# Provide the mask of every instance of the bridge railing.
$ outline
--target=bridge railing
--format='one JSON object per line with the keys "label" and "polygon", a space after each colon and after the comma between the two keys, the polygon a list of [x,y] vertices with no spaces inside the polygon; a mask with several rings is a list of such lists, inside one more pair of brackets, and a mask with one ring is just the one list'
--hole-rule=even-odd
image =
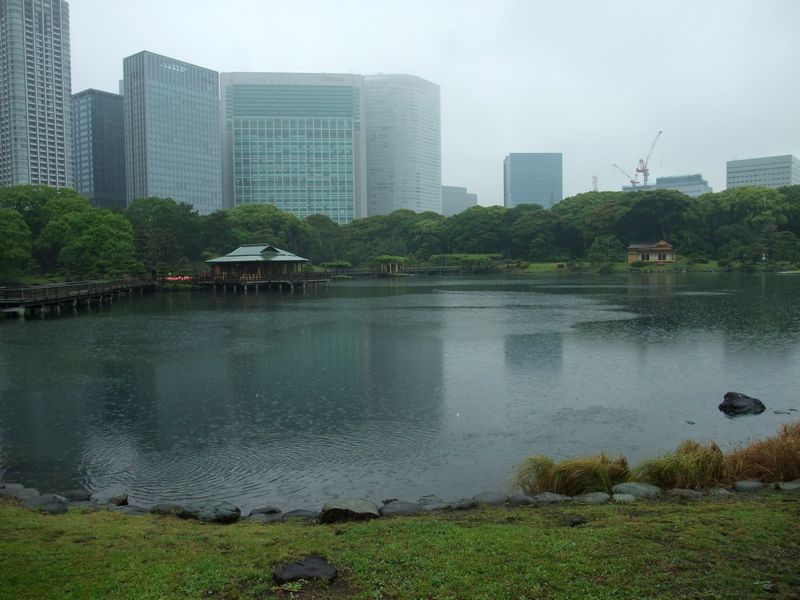
{"label": "bridge railing", "polygon": [[152,285],[153,281],[146,279],[119,279],[117,280],[106,280],[58,283],[36,286],[0,287],[0,302],[5,305],[55,302],[107,294],[122,290]]}

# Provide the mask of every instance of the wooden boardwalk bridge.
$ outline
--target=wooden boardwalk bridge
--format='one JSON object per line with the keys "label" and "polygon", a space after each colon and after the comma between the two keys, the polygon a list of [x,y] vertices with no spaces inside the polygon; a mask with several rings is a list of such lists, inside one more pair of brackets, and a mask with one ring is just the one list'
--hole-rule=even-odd
{"label": "wooden boardwalk bridge", "polygon": [[122,279],[117,280],[74,282],[34,286],[8,287],[0,287],[0,313],[23,316],[27,315],[36,316],[52,311],[59,314],[64,309],[76,309],[81,305],[112,303],[114,298],[125,294],[130,295],[154,288],[156,284],[152,279]]}

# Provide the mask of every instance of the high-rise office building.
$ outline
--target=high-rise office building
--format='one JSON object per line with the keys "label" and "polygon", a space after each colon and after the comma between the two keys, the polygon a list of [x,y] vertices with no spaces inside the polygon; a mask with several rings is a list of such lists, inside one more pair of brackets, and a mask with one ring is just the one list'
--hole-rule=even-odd
{"label": "high-rise office building", "polygon": [[218,72],[145,51],[123,59],[126,180],[126,198],[128,203],[139,197],[157,196],[191,204],[203,215],[222,208],[219,112],[219,77]]}
{"label": "high-rise office building", "polygon": [[369,215],[387,214],[399,209],[409,209],[416,212],[432,211],[442,213],[441,182],[441,151],[440,96],[439,86],[416,76],[393,74],[365,76],[367,149],[367,211]]}
{"label": "high-rise office building", "polygon": [[473,193],[469,193],[465,187],[446,186],[442,186],[442,214],[445,216],[452,216],[461,212],[478,204],[477,198],[477,194]]}
{"label": "high-rise office building", "polygon": [[0,0],[0,185],[37,184],[59,187],[73,187],[72,139],[72,108],[70,58],[69,7],[65,0]]}
{"label": "high-rise office building", "polygon": [[366,215],[366,196],[363,79],[360,75],[336,74],[263,73],[221,73],[221,105],[224,203],[226,207],[252,203],[268,203],[301,217],[322,213],[341,225]]}
{"label": "high-rise office building", "polygon": [[91,89],[73,95],[73,127],[75,178],[75,189],[88,198],[93,206],[103,208],[124,208],[126,204],[125,169],[124,116],[123,97],[120,95]]}
{"label": "high-rise office building", "polygon": [[622,191],[627,192],[657,190],[673,190],[681,192],[692,197],[697,197],[703,194],[713,192],[713,190],[708,184],[701,174],[692,174],[694,175],[671,176],[657,177],[655,184],[642,185],[636,186],[623,186]]}
{"label": "high-rise office building", "polygon": [[792,155],[777,156],[727,161],[726,168],[727,189],[746,186],[756,186],[774,188],[784,186],[800,184],[800,160]]}
{"label": "high-rise office building", "polygon": [[562,153],[511,153],[504,160],[504,204],[508,209],[520,204],[535,203],[545,208],[549,208],[563,199],[562,176]]}

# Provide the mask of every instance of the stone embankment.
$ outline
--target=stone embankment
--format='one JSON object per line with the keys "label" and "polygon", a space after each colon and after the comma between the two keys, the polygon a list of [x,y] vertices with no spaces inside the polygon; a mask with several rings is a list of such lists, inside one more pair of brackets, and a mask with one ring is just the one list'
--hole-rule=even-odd
{"label": "stone embankment", "polygon": [[[745,494],[772,489],[785,492],[800,491],[800,479],[790,482],[764,483],[760,481],[739,481],[729,488],[720,487],[707,490],[675,489],[665,490],[643,482],[627,482],[613,486],[612,493],[592,492],[572,497],[548,492],[535,495],[508,495],[498,492],[484,492],[471,497],[449,501],[433,496],[425,496],[414,502],[392,499],[384,500],[381,506],[364,499],[339,499],[328,502],[319,510],[292,509],[285,512],[276,507],[268,506],[253,509],[245,519],[257,523],[273,523],[292,519],[322,524],[449,511],[463,511],[485,506],[545,506],[566,503],[593,505],[609,503],[628,504],[661,497],[694,500],[706,497],[718,498],[735,494]],[[16,499],[29,509],[55,515],[66,513],[71,507],[94,510],[104,509],[131,516],[153,514],[212,523],[227,524],[239,521],[242,516],[239,508],[225,501],[192,503],[161,503],[148,508],[128,504],[128,494],[119,494],[104,500],[95,499],[86,490],[74,490],[58,494],[41,494],[38,490],[16,483],[0,483],[0,497]]]}

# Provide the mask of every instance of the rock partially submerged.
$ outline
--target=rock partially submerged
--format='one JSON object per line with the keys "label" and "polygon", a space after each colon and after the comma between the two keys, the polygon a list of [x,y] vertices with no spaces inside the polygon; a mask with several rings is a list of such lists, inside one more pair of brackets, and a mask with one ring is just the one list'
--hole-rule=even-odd
{"label": "rock partially submerged", "polygon": [[29,488],[17,483],[5,483],[0,485],[0,497],[5,497],[14,498],[23,502],[31,499],[40,496],[40,492],[33,488]]}
{"label": "rock partially submerged", "polygon": [[757,415],[762,413],[767,409],[761,400],[736,392],[729,392],[724,395],[724,401],[718,406],[719,410],[729,416]]}
{"label": "rock partially submerged", "polygon": [[240,518],[241,512],[239,508],[232,504],[227,502],[222,501],[203,504],[196,507],[197,515],[197,519],[203,522],[225,524],[234,523]]}
{"label": "rock partially submerged", "polygon": [[610,495],[604,492],[591,492],[574,497],[573,501],[577,503],[593,505],[606,503],[611,499]]}

